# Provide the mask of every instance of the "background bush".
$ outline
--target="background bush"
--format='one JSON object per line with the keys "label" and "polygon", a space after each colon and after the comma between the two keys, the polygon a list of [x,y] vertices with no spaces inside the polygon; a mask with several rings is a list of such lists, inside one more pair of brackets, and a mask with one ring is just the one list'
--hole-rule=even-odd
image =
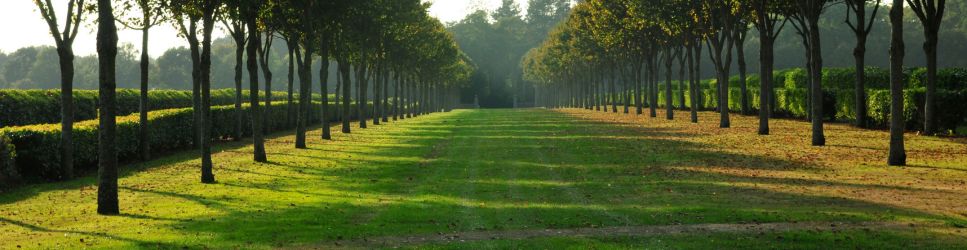
{"label": "background bush", "polygon": [[[939,70],[938,75],[937,105],[942,111],[937,113],[937,125],[943,130],[964,134],[967,129],[967,69],[952,68]],[[854,89],[855,73],[854,68],[828,68],[823,71],[824,90],[824,121],[853,122],[856,117]],[[804,69],[786,69],[775,72],[776,87],[774,91],[773,106],[773,114],[778,117],[805,119],[809,117],[808,89]],[[869,126],[880,128],[888,128],[890,102],[889,73],[886,69],[868,66],[865,70]],[[904,117],[908,130],[921,130],[923,125],[925,92],[923,85],[926,71],[922,68],[910,68],[905,70],[904,77],[908,82],[904,95]],[[714,79],[701,80],[703,108],[714,110],[717,105],[717,85]],[[759,75],[750,75],[747,79],[749,104],[756,112],[759,108]],[[730,111],[737,112],[741,111],[741,90],[738,85],[738,77],[731,77],[729,94],[730,98],[729,107]],[[664,82],[658,86],[659,92],[658,103],[662,108],[665,103]],[[676,84],[673,92],[676,97],[673,101],[675,107],[679,107],[678,90]],[[690,91],[686,90],[686,106],[691,107]]]}
{"label": "background bush", "polygon": [[[55,123],[59,123],[61,119],[60,109],[61,103],[59,90],[23,90],[1,89],[0,94],[0,127]],[[192,96],[191,91],[168,90],[151,90],[149,94],[149,110],[158,110],[192,107]],[[74,90],[73,95],[75,110],[75,121],[83,121],[97,118],[97,103],[98,95],[96,90]],[[119,89],[117,93],[118,115],[127,115],[139,112],[139,90],[127,89]],[[234,104],[235,98],[235,93],[233,89],[221,89],[211,91],[212,105],[225,105]],[[273,92],[273,101],[283,101],[287,95]],[[243,101],[248,101],[248,93],[247,89],[243,93]],[[319,99],[318,95],[314,95],[315,100]]]}
{"label": "background bush", "polygon": [[[43,124],[15,127],[0,128],[0,136],[5,136],[16,148],[15,169],[26,181],[61,180],[63,175],[60,166],[60,124]],[[191,108],[157,110],[149,113],[150,133],[148,138],[152,153],[161,153],[191,148],[193,141],[193,114]],[[97,119],[74,123],[74,170],[82,173],[97,171]],[[120,161],[136,161],[138,157],[138,114],[117,117],[117,136],[118,156]],[[231,138],[236,122],[234,105],[212,107],[212,127],[211,139],[218,140]],[[278,131],[295,127],[291,124],[286,124],[287,104],[279,103],[264,111],[269,122],[268,131]],[[244,123],[244,136],[251,135],[250,107],[246,103],[243,107]],[[309,119],[310,124],[317,124],[319,120],[321,103],[314,103]],[[335,122],[336,116],[335,112],[330,112],[328,119]],[[335,111],[335,104],[330,104],[330,110]],[[366,110],[372,110],[372,104]]]}
{"label": "background bush", "polygon": [[16,185],[20,180],[20,176],[16,168],[15,163],[16,154],[14,145],[9,143],[10,140],[0,134],[0,188]]}

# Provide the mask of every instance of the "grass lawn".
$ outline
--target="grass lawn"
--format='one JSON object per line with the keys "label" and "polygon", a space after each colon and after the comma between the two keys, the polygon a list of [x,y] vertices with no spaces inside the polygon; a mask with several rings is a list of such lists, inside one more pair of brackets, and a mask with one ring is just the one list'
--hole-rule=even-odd
{"label": "grass lawn", "polygon": [[294,135],[276,134],[266,142],[270,164],[252,163],[250,144],[232,143],[217,145],[213,158],[217,184],[200,184],[199,161],[194,152],[179,153],[149,162],[125,166],[121,181],[121,216],[94,215],[96,188],[92,177],[61,183],[31,185],[0,194],[0,249],[23,248],[332,248],[589,248],[894,248],[967,249],[967,140],[907,135],[910,168],[885,167],[888,132],[855,129],[845,125],[826,125],[828,147],[810,147],[808,122],[776,119],[771,136],[755,135],[756,118],[733,116],[733,129],[717,129],[717,114],[702,113],[703,124],[690,124],[684,111],[676,121],[575,109],[555,110],[527,109],[519,110],[460,110],[359,129],[348,135],[336,132],[332,141],[320,141],[318,128],[309,135],[309,149],[294,150]]}

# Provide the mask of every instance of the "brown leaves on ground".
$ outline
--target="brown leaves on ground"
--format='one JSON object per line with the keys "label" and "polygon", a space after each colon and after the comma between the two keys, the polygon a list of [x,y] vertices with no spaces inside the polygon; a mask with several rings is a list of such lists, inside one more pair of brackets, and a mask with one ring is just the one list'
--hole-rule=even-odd
{"label": "brown leaves on ground", "polygon": [[678,112],[675,120],[665,120],[663,111],[659,111],[658,119],[644,115],[607,113],[582,109],[563,109],[558,111],[583,120],[611,123],[620,126],[641,131],[640,136],[646,139],[675,141],[695,145],[691,150],[707,153],[713,156],[725,155],[730,157],[706,157],[678,170],[711,173],[732,177],[728,180],[733,185],[766,189],[770,191],[858,200],[916,210],[935,215],[967,220],[967,139],[930,137],[909,133],[905,136],[909,167],[888,167],[886,163],[889,146],[889,131],[859,129],[846,124],[825,123],[826,147],[815,147],[810,145],[811,136],[810,123],[798,120],[770,119],[771,136],[757,135],[758,117],[732,115],[731,128],[719,128],[719,113],[699,112],[699,124],[690,123],[688,112]]}

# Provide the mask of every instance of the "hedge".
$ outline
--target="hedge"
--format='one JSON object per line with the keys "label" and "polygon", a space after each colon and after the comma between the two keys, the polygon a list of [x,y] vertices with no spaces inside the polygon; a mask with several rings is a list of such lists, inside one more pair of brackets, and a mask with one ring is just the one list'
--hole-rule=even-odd
{"label": "hedge", "polygon": [[[60,90],[17,90],[5,89],[0,91],[0,127],[55,123],[59,123],[61,119]],[[158,110],[192,107],[192,96],[191,91],[168,90],[151,90],[149,94],[149,110]],[[75,121],[91,120],[97,117],[97,103],[98,95],[96,90],[74,90],[73,95],[75,110]],[[127,89],[119,89],[117,93],[118,115],[125,115],[139,112],[139,90]],[[223,89],[211,91],[211,105],[224,105],[235,104],[235,89]],[[288,96],[283,94],[279,95],[273,94],[273,100],[283,100]],[[243,101],[248,101],[248,90],[243,92]]]}
{"label": "hedge", "polygon": [[[938,70],[937,75],[937,88],[940,89],[954,90],[967,89],[967,69],[961,68],[947,68]],[[915,88],[926,88],[926,74],[927,72],[925,68],[914,68],[909,70],[910,78],[909,76],[910,87]]]}
{"label": "hedge", "polygon": [[[962,133],[967,126],[967,90],[949,90],[939,89],[937,93],[937,107],[943,107],[943,112],[937,112],[937,124],[940,129]],[[774,90],[774,97],[773,112],[774,116],[805,119],[809,116],[808,90],[804,88],[780,88]],[[850,89],[823,89],[824,105],[823,118],[828,121],[853,122],[856,116],[854,91]],[[869,122],[868,126],[881,128],[885,128],[889,125],[890,113],[890,91],[881,89],[867,89],[867,102]],[[904,89],[904,106],[905,122],[908,129],[917,130],[921,129],[923,125],[925,88]],[[717,89],[706,88],[702,89],[704,107],[714,109],[717,105],[718,98]],[[737,87],[731,87],[729,93],[730,97],[729,110],[736,112],[741,111],[741,89]],[[759,110],[759,88],[749,88],[747,91],[751,109]],[[659,107],[664,107],[665,101],[665,93],[660,85],[660,93],[658,97]],[[673,92],[673,103],[674,107],[680,107],[677,87]],[[686,106],[692,107],[690,93],[686,90]]]}
{"label": "hedge", "polygon": [[[60,133],[59,123],[27,126],[0,128],[0,136],[6,136],[16,148],[15,169],[27,181],[49,180],[62,180],[59,149]],[[193,130],[193,114],[191,108],[183,108],[154,111],[149,113],[149,121],[151,125],[150,146],[153,153],[161,153],[190,148],[192,144]],[[95,172],[97,163],[97,119],[74,123],[74,160],[75,172]],[[138,157],[138,114],[117,117],[118,156],[120,161],[136,161]],[[212,121],[211,138],[215,140],[229,138],[233,135],[236,120],[234,105],[212,107]],[[290,128],[286,122],[287,104],[281,103],[266,110],[269,131],[277,131]],[[250,109],[249,105],[243,105],[244,118],[243,131],[245,136],[251,135],[251,123],[248,117]],[[318,124],[321,105],[317,102],[310,113],[310,122]],[[329,120],[335,120],[336,116],[335,112],[331,112]],[[335,104],[331,104],[330,110],[335,110]]]}
{"label": "hedge", "polygon": [[14,145],[9,143],[10,140],[0,134],[0,188],[16,185],[20,181],[20,176],[16,168],[15,161],[16,154]]}

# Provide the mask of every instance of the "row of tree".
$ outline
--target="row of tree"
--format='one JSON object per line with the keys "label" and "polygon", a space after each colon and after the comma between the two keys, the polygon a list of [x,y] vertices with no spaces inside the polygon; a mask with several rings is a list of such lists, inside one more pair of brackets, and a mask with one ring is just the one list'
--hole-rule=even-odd
{"label": "row of tree", "polygon": [[[40,12],[48,23],[56,44],[61,67],[62,129],[61,152],[62,166],[70,179],[73,167],[71,91],[73,87],[73,42],[86,13],[97,13],[100,96],[98,214],[119,214],[117,179],[117,155],[115,145],[114,92],[116,88],[117,24],[142,31],[141,84],[139,150],[144,159],[150,159],[147,139],[151,129],[147,126],[149,78],[148,38],[152,27],[164,24],[174,25],[186,40],[191,57],[195,141],[201,155],[201,182],[215,183],[211,153],[211,107],[212,31],[219,21],[226,26],[236,46],[235,77],[237,125],[234,140],[242,139],[242,74],[248,72],[254,150],[253,157],[256,162],[266,162],[261,105],[272,106],[272,72],[268,64],[273,43],[278,39],[287,44],[289,56],[288,107],[296,119],[296,148],[306,148],[307,121],[312,108],[311,92],[314,76],[321,79],[322,117],[328,117],[330,100],[326,86],[331,62],[337,63],[337,85],[341,117],[348,118],[353,111],[358,114],[360,126],[365,129],[369,118],[375,124],[388,121],[442,110],[452,105],[455,85],[465,82],[474,69],[441,22],[427,15],[427,6],[418,0],[367,0],[345,1],[277,0],[100,0],[93,4],[82,0],[68,0],[64,26],[59,28],[58,18],[50,0],[34,0]],[[329,119],[321,119],[322,139],[331,139]],[[342,118],[342,133],[350,133],[350,121]],[[369,89],[373,90],[372,111],[367,109]],[[260,70],[263,78],[265,96],[260,96]],[[318,77],[313,72],[316,58],[319,62]],[[294,87],[298,87],[299,99],[294,101]],[[293,86],[296,73],[299,79],[298,86]],[[355,98],[351,97],[351,88],[357,89]]]}
{"label": "row of tree", "polygon": [[[856,94],[857,126],[866,125],[866,98],[864,82],[866,39],[873,27],[874,19],[880,8],[890,8],[891,40],[891,82],[892,100],[890,165],[905,165],[905,155],[902,142],[903,124],[902,80],[904,0],[897,0],[887,3],[876,0],[590,0],[578,4],[565,22],[555,28],[542,46],[531,50],[522,62],[527,79],[540,84],[541,89],[563,89],[567,91],[540,91],[549,106],[581,106],[600,109],[610,103],[612,112],[618,112],[619,99],[624,100],[624,112],[628,114],[630,103],[634,103],[638,114],[642,114],[645,101],[652,117],[657,116],[658,86],[664,67],[666,119],[674,119],[672,100],[677,97],[684,105],[686,88],[691,98],[691,122],[698,122],[697,110],[704,109],[699,75],[703,49],[707,49],[716,74],[719,123],[722,128],[730,128],[729,109],[729,79],[734,59],[738,61],[741,112],[748,115],[752,112],[745,81],[747,72],[744,47],[749,31],[755,29],[760,40],[759,63],[761,76],[759,106],[759,134],[768,135],[773,85],[774,43],[783,29],[791,26],[800,37],[804,47],[809,83],[808,91],[813,145],[824,146],[822,79],[823,57],[819,22],[826,11],[835,8],[845,8],[848,12],[846,23],[853,30],[857,40],[854,56],[856,60]],[[934,134],[938,32],[944,14],[945,0],[906,0],[911,12],[917,16],[924,28],[927,64],[925,133]],[[672,96],[674,65],[678,64],[678,97]]]}

